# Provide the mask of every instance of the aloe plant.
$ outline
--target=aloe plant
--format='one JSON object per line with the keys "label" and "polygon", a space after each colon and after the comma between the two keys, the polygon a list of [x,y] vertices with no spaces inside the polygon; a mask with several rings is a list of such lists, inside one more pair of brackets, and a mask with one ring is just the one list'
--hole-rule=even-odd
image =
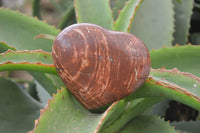
{"label": "aloe plant", "polygon": [[[0,71],[16,71],[21,70],[29,72],[33,78],[32,82],[21,81],[4,76],[0,76],[0,132],[5,133],[13,132],[18,133],[28,132],[41,133],[51,132],[60,133],[73,133],[77,132],[86,133],[111,133],[118,132],[127,133],[131,132],[142,133],[152,132],[157,133],[164,132],[168,133],[183,132],[195,132],[200,132],[199,119],[198,115],[195,120],[170,122],[165,119],[166,111],[169,106],[169,101],[173,100],[186,105],[194,109],[198,112],[200,111],[200,51],[200,46],[196,45],[188,44],[188,40],[190,23],[194,1],[183,0],[179,1],[171,0],[166,1],[154,0],[148,0],[144,1],[140,0],[74,0],[74,2],[69,0],[61,0],[69,2],[68,6],[64,6],[66,11],[60,23],[60,29],[75,22],[80,23],[91,23],[99,25],[110,30],[115,30],[134,34],[144,41],[149,49],[151,58],[152,68],[149,76],[143,85],[135,92],[123,99],[105,107],[94,110],[86,110],[74,97],[63,84],[57,73],[52,61],[51,52],[53,41],[48,39],[40,39],[55,36],[61,31],[46,23],[28,15],[24,15],[17,11],[13,11],[2,7],[0,9]],[[41,18],[38,5],[39,0],[33,1],[33,15]],[[29,87],[23,87],[19,82],[26,82]],[[199,33],[197,33],[195,38],[200,38]],[[52,1],[58,8],[59,4]],[[189,37],[193,38],[193,34]],[[39,35],[39,39],[35,38]]]}

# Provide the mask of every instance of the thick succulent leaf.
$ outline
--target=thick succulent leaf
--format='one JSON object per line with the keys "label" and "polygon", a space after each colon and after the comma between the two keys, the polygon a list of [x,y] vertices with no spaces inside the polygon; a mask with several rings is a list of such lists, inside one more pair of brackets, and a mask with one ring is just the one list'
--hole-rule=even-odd
{"label": "thick succulent leaf", "polygon": [[114,30],[119,31],[125,32],[129,32],[131,28],[131,25],[132,23],[137,10],[138,6],[141,4],[142,0],[129,0],[125,5],[123,9],[121,10],[119,15],[118,18],[114,24]]}
{"label": "thick succulent leaf", "polygon": [[155,69],[153,70],[152,68],[150,75],[151,76],[155,77],[157,79],[161,79],[159,80],[166,82],[164,81],[169,82],[175,85],[175,84],[179,86],[178,87],[182,88],[186,90],[186,88],[188,92],[189,90],[189,93],[193,93],[193,94],[198,96],[199,98],[200,94],[200,89],[199,91],[200,83],[200,78],[196,77],[193,75],[189,73],[187,73],[181,72],[176,69],[168,70],[164,69],[160,68],[162,69]]}
{"label": "thick succulent leaf", "polygon": [[175,126],[175,129],[182,131],[184,131],[190,133],[199,133],[200,129],[200,122],[198,121],[182,121],[180,122],[173,122],[169,125],[174,126]]}
{"label": "thick succulent leaf", "polygon": [[110,8],[109,1],[107,0],[74,0],[76,15],[78,24],[79,23],[91,23],[99,25],[107,29],[110,29],[110,31],[113,27],[113,22],[112,13]]}
{"label": "thick succulent leaf", "polygon": [[[164,99],[162,98],[152,97],[154,98],[141,98],[133,100],[127,103],[125,108],[124,109],[124,110],[118,119],[117,119],[111,123],[108,124],[109,119],[108,117],[108,121],[106,121],[104,126],[103,126],[101,131],[104,133],[113,133],[119,131],[128,123],[134,118],[141,114],[153,105],[158,102]],[[113,114],[114,116],[114,113]]]}
{"label": "thick succulent leaf", "polygon": [[172,2],[174,3],[175,19],[175,30],[173,44],[176,45],[174,44],[185,45],[187,43],[188,39],[189,30],[190,26],[190,22],[192,13],[193,5],[194,1],[192,0],[181,0],[181,3],[180,3],[176,1]]}
{"label": "thick succulent leaf", "polygon": [[80,105],[72,95],[68,92],[66,88],[63,88],[60,92],[58,89],[58,94],[54,95],[52,100],[49,100],[48,106],[43,110],[41,111],[41,115],[39,119],[40,120],[37,120],[35,124],[35,129],[32,131],[35,133],[39,132],[48,133],[57,133],[57,132],[61,133],[70,132],[75,132],[90,133],[98,132],[100,129],[102,125],[107,118],[114,110],[120,106],[120,104],[114,103],[102,114],[93,114],[88,111]]}
{"label": "thick succulent leaf", "polygon": [[[114,122],[122,116],[120,115],[123,115],[127,105],[126,101],[125,103],[124,100],[122,100],[118,102],[117,103],[115,106],[115,110],[112,111],[112,113],[110,113],[110,115],[105,118],[108,120],[104,121],[106,123],[103,124],[101,129],[100,132],[105,132],[105,130],[103,130],[111,126],[111,124],[112,126]],[[121,124],[120,126],[122,126]],[[116,131],[118,131],[117,129]]]}
{"label": "thick succulent leaf", "polygon": [[166,111],[168,107],[169,109],[170,104],[169,106],[169,102],[172,100],[167,99],[165,100],[164,100],[154,105],[151,110],[151,114],[154,115],[162,116],[166,116]]}
{"label": "thick succulent leaf", "polygon": [[60,77],[56,75],[48,74],[46,74],[47,77],[51,79],[52,83],[57,87],[55,88],[60,88],[64,86],[65,86]]}
{"label": "thick succulent leaf", "polygon": [[48,73],[57,74],[57,73],[54,66],[52,61],[52,57],[50,53],[45,52],[41,50],[29,51],[26,50],[22,51],[14,51],[8,50],[7,52],[3,53],[0,54],[0,71],[18,70],[36,71],[41,72]]}
{"label": "thick succulent leaf", "polygon": [[29,82],[28,85],[29,86],[25,89],[28,94],[30,95],[36,100],[40,102],[40,98],[38,97],[38,93],[36,89],[36,84],[35,86],[34,82]]}
{"label": "thick succulent leaf", "polygon": [[76,21],[75,12],[73,4],[70,4],[70,6],[65,12],[65,13],[62,18],[60,22],[59,27],[61,29],[63,29],[68,26],[75,23]]}
{"label": "thick succulent leaf", "polygon": [[43,87],[35,80],[32,82],[35,84],[35,88],[37,93],[37,97],[38,97],[40,102],[45,106],[47,105],[48,99],[51,99],[52,98],[50,94],[43,88],[45,87]]}
{"label": "thick succulent leaf", "polygon": [[[45,34],[56,35],[60,32],[56,29],[43,22],[42,22],[35,18],[29,17],[31,16],[24,15],[18,12],[12,11],[8,9],[0,8],[0,19],[1,17],[0,26],[0,41],[2,41],[8,44],[9,44],[10,47],[14,47],[18,50],[29,50],[42,49],[42,50],[50,52],[53,42],[49,40],[38,39],[34,40],[35,37],[41,34]],[[51,81],[53,80],[57,80],[58,82],[62,82],[61,79],[55,78],[57,79],[50,79],[46,74],[42,73],[35,72],[31,72],[31,74],[40,84],[43,87],[52,95],[53,92],[56,92],[56,85]],[[43,77],[42,79],[41,81],[41,77]]]}
{"label": "thick succulent leaf", "polygon": [[[48,92],[51,97],[53,94],[54,92],[55,94],[57,89],[63,87],[61,86],[65,86],[60,77],[59,76],[45,73],[30,71],[29,72],[34,78],[41,87],[38,88],[36,89],[40,89],[42,87],[44,89]],[[45,100],[49,99],[48,98],[48,97],[44,99]],[[45,103],[48,101],[42,101]]]}
{"label": "thick succulent leaf", "polygon": [[4,42],[0,42],[0,53],[6,52],[9,48],[10,49],[14,51],[17,50],[15,48],[8,45]]}
{"label": "thick succulent leaf", "polygon": [[118,17],[120,11],[124,6],[126,1],[129,1],[127,0],[110,0],[110,4],[112,11],[113,15],[113,19],[116,20]]}
{"label": "thick succulent leaf", "polygon": [[174,15],[173,6],[172,0],[146,0],[141,3],[141,4],[137,11],[136,15],[135,15],[131,30],[131,33],[135,34],[138,37],[147,45],[148,49],[156,48],[156,49],[160,48],[164,45],[167,46],[171,46],[172,44],[174,28],[174,23],[173,25],[174,20],[173,15]]}
{"label": "thick succulent leaf", "polygon": [[40,109],[44,107],[41,105],[23,90],[18,85],[11,81],[2,77],[0,77],[0,91],[1,89],[0,98],[0,132],[3,133],[26,133],[34,128],[34,120],[38,118],[40,113]]}
{"label": "thick succulent leaf", "polygon": [[133,132],[138,133],[178,133],[178,131],[176,131],[173,127],[169,125],[169,123],[160,118],[156,116],[140,115],[142,116],[139,116],[132,120],[128,125],[123,128],[125,129],[122,129],[120,133],[129,133]]}
{"label": "thick succulent leaf", "polygon": [[150,74],[150,76],[146,81],[141,88],[136,91],[129,96],[124,99],[129,100],[131,100],[135,98],[142,97],[149,97],[153,96],[164,97],[166,98],[175,100],[185,104],[196,109],[200,112],[200,78],[196,77],[193,74],[181,72],[176,69],[171,70],[159,69],[157,70],[152,70]]}
{"label": "thick succulent leaf", "polygon": [[9,10],[9,9],[0,8],[0,19],[1,17],[0,26],[0,41],[4,42],[10,46],[14,47],[18,50],[29,50],[42,49],[42,50],[50,52],[53,42],[49,40],[45,40],[39,39],[33,40],[34,37],[40,34],[48,34],[57,35],[59,32],[59,30],[55,29],[56,28],[50,26],[44,22],[42,22],[35,18],[29,17],[31,16],[24,15],[18,12]]}
{"label": "thick succulent leaf", "polygon": [[165,48],[165,47],[159,50],[153,50],[150,52],[152,68],[156,69],[159,68],[163,67],[167,69],[178,68],[180,71],[189,72],[195,75],[200,77],[200,51],[200,46],[186,45],[188,46],[177,46],[170,48]]}
{"label": "thick succulent leaf", "polygon": [[61,79],[57,76],[50,74],[46,74],[38,72],[32,72],[34,71],[30,72],[29,72],[40,85],[44,88],[45,88],[45,89],[52,97],[53,93],[56,93],[57,88],[60,88],[61,86],[65,86]]}
{"label": "thick succulent leaf", "polygon": [[7,52],[3,53],[0,54],[0,63],[3,63],[9,61],[15,63],[22,62],[26,62],[26,61],[30,63],[34,63],[41,62],[42,64],[46,64],[51,65],[53,64],[52,57],[50,53],[42,51],[43,50],[38,50],[30,51],[26,50],[20,51],[16,51],[8,50]]}
{"label": "thick succulent leaf", "polygon": [[[41,115],[40,119],[36,122],[36,127],[34,131],[35,132],[57,132],[61,133],[66,131],[71,132],[78,132],[80,131],[84,133],[85,132],[89,133],[90,132],[114,132],[119,130],[133,118],[144,111],[151,106],[155,103],[161,100],[162,99],[154,98],[145,98],[145,100],[141,99],[132,101],[128,104],[122,100],[122,101],[114,103],[102,114],[92,114],[82,107],[70,93],[64,88],[55,95],[54,95],[53,99],[49,101],[47,108],[41,111]],[[47,131],[48,126],[51,127]],[[101,128],[105,129],[107,130],[101,130]],[[116,126],[113,126],[113,122],[114,124]],[[116,122],[117,119],[117,124]]]}
{"label": "thick succulent leaf", "polygon": [[[191,106],[200,110],[199,105],[194,104],[199,104],[198,97],[193,94],[188,92],[189,90],[180,89],[178,85],[174,85],[177,83],[172,83],[164,80],[166,76],[165,74],[172,76],[179,74],[179,80],[182,75],[182,78],[186,76],[188,79],[184,79],[184,81],[192,82],[192,85],[196,84],[195,86],[197,90],[200,86],[199,81],[195,81],[197,79],[190,75],[173,70],[165,72],[164,70],[155,70],[154,73],[157,77],[153,77],[149,78],[143,87],[133,94],[135,94],[134,98],[139,97],[150,96],[154,96],[154,101],[150,98],[147,98],[142,102],[143,99],[139,100],[139,99],[131,101],[132,104],[128,103],[125,109],[122,100],[122,104],[114,103],[114,105],[111,105],[109,109],[103,114],[92,114],[90,113],[82,107],[66,89],[59,91],[57,95],[55,95],[52,101],[50,101],[48,106],[43,112],[41,117],[37,123],[36,132],[43,132],[47,129],[48,125],[53,128],[49,128],[50,131],[55,132],[61,132],[68,131],[75,132],[80,131],[91,132],[98,131],[102,128],[102,132],[111,131],[119,131],[114,129],[118,127],[116,126],[122,127],[132,118],[143,112],[147,108],[162,99],[155,97],[156,96],[161,97],[165,96],[166,97],[181,101],[187,104],[191,104]],[[113,119],[112,118],[115,112],[118,116]],[[122,106],[125,111],[118,111]],[[164,73],[160,79],[159,73]],[[70,118],[71,122],[65,125]],[[87,128],[86,127],[87,125],[91,125]],[[191,78],[194,80],[188,80]],[[116,125],[113,127],[110,125]],[[128,100],[127,98],[124,100]],[[122,114],[120,118],[120,114]],[[167,73],[172,73],[170,74]]]}
{"label": "thick succulent leaf", "polygon": [[[57,76],[49,75],[44,73],[49,73],[56,75],[57,75],[57,73],[53,64],[51,54],[43,51],[42,50],[28,51],[27,50],[21,51],[10,51],[10,50],[6,52],[1,54],[0,55],[0,71],[17,70],[27,70],[38,82],[42,87],[46,89],[47,92],[51,95],[56,92],[56,89],[59,88],[64,85],[61,79]],[[43,72],[43,73],[39,73],[39,72]]]}
{"label": "thick succulent leaf", "polygon": [[46,106],[49,98],[50,99],[52,98],[48,92],[35,80],[34,79],[31,83],[30,81],[28,88],[26,88],[26,90],[28,93],[29,94],[35,99],[41,103],[42,105]]}

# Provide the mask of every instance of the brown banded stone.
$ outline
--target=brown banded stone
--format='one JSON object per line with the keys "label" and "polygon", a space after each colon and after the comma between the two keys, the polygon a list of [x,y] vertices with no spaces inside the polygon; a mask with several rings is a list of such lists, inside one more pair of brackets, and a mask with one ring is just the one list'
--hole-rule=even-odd
{"label": "brown banded stone", "polygon": [[52,50],[52,54],[55,66],[59,75],[67,87],[70,91],[78,100],[84,106],[88,109],[93,109],[113,102],[121,99],[127,96],[133,92],[142,85],[150,72],[151,64],[150,56],[148,50],[143,42],[132,34],[122,32],[112,31],[107,30],[97,25],[91,24],[81,23],[83,24],[75,24],[64,29],[57,37],[54,42]]}

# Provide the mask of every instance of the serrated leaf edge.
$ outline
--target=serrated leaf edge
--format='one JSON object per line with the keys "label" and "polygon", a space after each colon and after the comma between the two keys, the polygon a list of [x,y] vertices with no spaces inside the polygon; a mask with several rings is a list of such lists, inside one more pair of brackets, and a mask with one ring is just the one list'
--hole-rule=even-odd
{"label": "serrated leaf edge", "polygon": [[[147,82],[148,82],[159,85],[164,87],[169,88],[184,94],[189,96],[193,98],[199,102],[200,102],[200,97],[199,97],[183,88],[179,86],[168,82],[163,80],[162,81],[158,81],[155,77],[151,76],[150,75],[146,81]],[[177,68],[172,69],[168,70],[164,69],[166,68],[161,68],[159,69],[152,69],[152,71],[158,71],[163,72],[176,73],[192,78],[193,78],[198,81],[200,82],[200,78],[193,75],[194,74],[179,71]]]}
{"label": "serrated leaf edge", "polygon": [[115,101],[117,102],[112,103],[112,105],[110,105],[108,109],[104,112],[102,117],[98,124],[96,129],[95,129],[94,133],[98,133],[100,130],[103,124],[105,119],[106,119],[106,117],[108,114],[119,101]]}
{"label": "serrated leaf edge", "polygon": [[13,65],[25,64],[30,65],[36,65],[43,66],[54,67],[54,65],[52,64],[44,64],[40,62],[32,63],[24,61],[26,62],[21,62],[15,63],[10,61],[6,61],[8,62],[0,63],[0,65],[12,64]]}
{"label": "serrated leaf edge", "polygon": [[156,117],[159,118],[164,122],[170,127],[177,131],[177,133],[178,133],[180,132],[175,129],[175,126],[171,126],[170,123],[170,121],[165,121],[165,118],[160,116],[155,115],[151,115]]}
{"label": "serrated leaf edge", "polygon": [[182,48],[193,47],[197,47],[195,48],[200,47],[199,45],[193,45],[190,43],[186,44],[188,45],[182,45],[176,44],[172,47],[166,47],[165,45],[161,47],[163,48],[157,49],[153,49],[155,48],[151,49],[151,51],[149,52],[155,51],[159,51],[165,49],[169,49],[178,48]]}
{"label": "serrated leaf edge", "polygon": [[[54,101],[56,95],[61,92],[65,89],[67,89],[65,87],[61,87],[61,90],[57,89],[57,93],[55,95],[54,93],[52,99],[49,99],[47,104],[45,108],[40,110],[40,117],[36,120],[35,121],[35,125],[32,131],[27,132],[29,133],[33,133],[35,130],[37,126],[38,125],[41,118],[44,112],[49,108],[51,100],[52,101]],[[106,118],[106,117],[111,110],[112,112],[112,108],[120,101],[117,101],[115,102],[110,106],[109,107],[103,114],[103,115],[97,126],[97,127],[94,132],[94,133],[98,133],[101,127],[104,122],[104,121]]]}
{"label": "serrated leaf edge", "polygon": [[156,69],[151,69],[152,72],[158,72],[156,71],[163,72],[167,72],[177,74],[177,73],[183,75],[194,79],[200,82],[200,78],[190,73],[184,72],[179,71],[178,68],[169,69],[165,69],[163,66],[162,68]]}
{"label": "serrated leaf edge", "polygon": [[37,18],[39,17],[36,16],[34,17],[27,14],[25,14],[21,12],[18,10],[13,10],[9,8],[4,7],[0,7],[0,9],[2,9],[14,12],[14,13],[18,13],[23,16],[29,17],[37,20],[41,23],[47,24],[49,26],[54,28],[59,31],[61,31],[61,30],[56,28],[55,25],[52,25],[48,24],[46,20],[42,20],[42,21]]}
{"label": "serrated leaf edge", "polygon": [[45,108],[40,110],[40,117],[36,120],[35,121],[35,125],[32,131],[27,132],[29,133],[33,133],[38,125],[41,118],[45,111],[49,108],[51,100],[52,101],[54,101],[56,95],[61,92],[65,89],[67,89],[65,87],[61,87],[61,90],[57,89],[57,93],[55,94],[54,92],[53,95],[52,99],[48,99],[48,100],[47,104]]}
{"label": "serrated leaf edge", "polygon": [[[175,7],[175,2],[179,2],[177,3],[181,4],[181,0],[177,0],[175,1],[176,0],[172,1],[173,7],[173,11],[174,13],[173,18],[174,22],[173,20],[174,28],[173,26],[174,30],[173,35],[172,46],[175,40],[176,26],[176,19],[175,18],[176,14],[175,9],[176,5]],[[189,21],[189,25],[188,23],[187,28],[188,32],[184,39],[186,39],[186,43],[188,41],[189,33],[190,35],[189,30],[191,26]],[[190,10],[190,20],[192,16],[192,10]],[[193,9],[194,7],[194,0],[193,2]],[[177,45],[176,43],[175,45]]]}
{"label": "serrated leaf edge", "polygon": [[[32,65],[39,66],[43,66],[51,68],[55,68],[54,64],[46,64],[41,62],[37,62],[31,63],[27,61],[15,62],[9,61],[5,61],[7,62],[0,63],[0,66],[11,65],[28,65],[32,66],[30,65],[34,66]],[[43,51],[44,50],[38,50],[28,51],[30,50],[15,51],[8,49],[10,50],[5,51],[7,52],[1,53],[0,52],[0,56],[2,56],[6,55],[10,53],[41,53],[47,55],[51,55],[51,53]],[[57,73],[56,71],[52,71],[50,72],[49,70],[49,73],[53,74],[57,74]],[[3,69],[1,69],[1,71],[6,71]]]}
{"label": "serrated leaf edge", "polygon": [[[7,52],[1,53],[0,52],[0,56],[2,56],[6,55],[10,53],[40,53],[44,54],[51,55],[51,53],[47,52],[44,51],[40,49],[41,50],[37,50],[29,51],[29,50],[15,51],[8,49],[10,50],[5,51]],[[28,64],[43,65],[53,67],[55,66],[52,64],[46,64],[39,62],[31,63],[26,61],[15,63],[11,61],[6,61],[8,62],[0,63],[0,65],[9,64]]]}
{"label": "serrated leaf edge", "polygon": [[51,55],[51,53],[41,50],[42,49],[36,50],[31,51],[29,50],[15,51],[8,49],[10,50],[8,50],[5,52],[0,54],[0,55],[4,55],[10,53],[39,53],[37,52],[41,53]]}
{"label": "serrated leaf edge", "polygon": [[[126,32],[130,32],[131,27],[132,23],[133,20],[137,10],[140,5],[143,1],[144,0],[141,0],[137,3],[140,3],[135,7],[134,12],[133,14],[132,12],[132,17],[131,15],[130,20],[128,26],[126,30],[128,31]],[[124,6],[120,11],[119,9],[119,14],[117,19],[115,20],[117,21],[113,21],[113,29],[116,30],[115,27],[117,26],[115,24],[119,21],[120,17],[120,13],[123,12],[125,11],[123,10],[125,10],[128,3],[132,1],[126,1]]]}
{"label": "serrated leaf edge", "polygon": [[[17,49],[15,47],[11,46],[8,45],[8,44],[2,41],[0,41],[0,43],[12,49],[11,50],[16,51]],[[9,49],[10,50],[10,49]]]}

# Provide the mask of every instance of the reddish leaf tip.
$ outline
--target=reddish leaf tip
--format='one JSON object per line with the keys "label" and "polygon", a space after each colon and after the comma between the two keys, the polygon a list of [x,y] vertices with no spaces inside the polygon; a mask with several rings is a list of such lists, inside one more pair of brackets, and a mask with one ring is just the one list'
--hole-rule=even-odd
{"label": "reddish leaf tip", "polygon": [[180,46],[180,45],[176,43],[175,45],[176,47]]}
{"label": "reddish leaf tip", "polygon": [[110,105],[109,107],[104,113],[102,118],[99,122],[97,126],[97,128],[96,128],[94,133],[98,133],[102,124],[103,124],[103,122],[108,114],[112,109],[119,101],[115,101],[117,102],[112,103],[111,107]]}

